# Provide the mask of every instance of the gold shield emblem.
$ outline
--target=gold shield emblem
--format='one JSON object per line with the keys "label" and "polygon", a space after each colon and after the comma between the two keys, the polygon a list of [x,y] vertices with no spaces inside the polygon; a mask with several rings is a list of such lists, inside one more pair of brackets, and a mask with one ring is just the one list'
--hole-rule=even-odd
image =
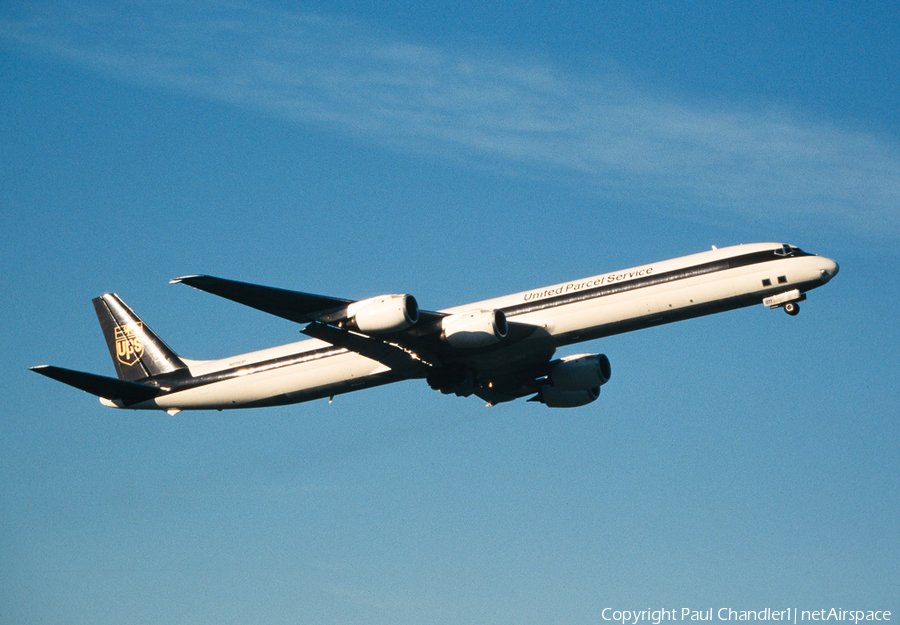
{"label": "gold shield emblem", "polygon": [[131,366],[137,363],[143,354],[142,331],[142,323],[138,322],[115,328],[115,334],[116,352],[117,360],[121,363],[125,365]]}

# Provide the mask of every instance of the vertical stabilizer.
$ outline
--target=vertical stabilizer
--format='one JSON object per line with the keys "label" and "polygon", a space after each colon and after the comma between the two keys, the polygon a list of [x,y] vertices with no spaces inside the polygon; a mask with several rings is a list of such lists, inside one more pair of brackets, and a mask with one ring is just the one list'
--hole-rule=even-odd
{"label": "vertical stabilizer", "polygon": [[135,381],[174,371],[187,367],[184,363],[117,295],[109,293],[92,300],[118,376],[122,380]]}

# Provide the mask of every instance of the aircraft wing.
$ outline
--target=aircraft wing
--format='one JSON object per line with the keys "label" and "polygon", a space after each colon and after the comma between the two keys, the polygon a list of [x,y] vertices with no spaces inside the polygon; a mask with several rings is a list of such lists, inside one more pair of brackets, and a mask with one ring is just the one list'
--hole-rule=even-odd
{"label": "aircraft wing", "polygon": [[285,319],[300,323],[325,320],[333,314],[345,310],[352,300],[324,296],[253,284],[203,275],[193,275],[172,279],[170,283],[182,283],[201,290]]}
{"label": "aircraft wing", "polygon": [[[192,275],[172,279],[170,284],[182,283],[195,288],[273,315],[299,323],[309,323],[315,321],[329,323],[342,320],[346,315],[347,306],[356,300],[351,300],[259,285],[204,275]],[[437,321],[444,316],[440,313],[425,311],[420,311],[420,324]]]}
{"label": "aircraft wing", "polygon": [[301,331],[305,335],[324,341],[338,347],[342,347],[376,361],[396,371],[404,371],[411,377],[425,377],[430,367],[435,366],[435,362],[427,362],[419,353],[413,352],[399,345],[372,338],[366,335],[318,322],[313,322]]}
{"label": "aircraft wing", "polygon": [[258,285],[202,275],[194,275],[173,279],[171,283],[182,283],[288,320],[308,325],[300,332],[306,335],[359,354],[384,365],[408,378],[429,378],[435,388],[452,387],[456,372],[465,367],[491,377],[491,389],[478,394],[491,403],[505,401],[534,392],[534,379],[546,365],[555,350],[553,346],[536,352],[532,349],[498,358],[494,354],[519,343],[540,329],[528,324],[509,322],[507,335],[499,342],[481,347],[456,348],[441,339],[443,313],[418,310],[418,323],[411,327],[393,332],[373,334],[361,333],[345,326],[344,322],[348,319],[348,307],[356,301]]}

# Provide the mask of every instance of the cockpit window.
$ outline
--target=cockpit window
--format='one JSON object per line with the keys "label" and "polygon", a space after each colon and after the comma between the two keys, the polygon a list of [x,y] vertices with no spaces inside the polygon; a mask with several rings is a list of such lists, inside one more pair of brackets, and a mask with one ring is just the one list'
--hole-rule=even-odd
{"label": "cockpit window", "polygon": [[788,257],[794,254],[795,249],[788,245],[784,245],[779,249],[775,250],[774,255],[782,257]]}
{"label": "cockpit window", "polygon": [[812,254],[807,253],[795,246],[783,244],[781,248],[774,250],[774,254],[779,257],[785,258],[788,257],[797,257],[812,256]]}

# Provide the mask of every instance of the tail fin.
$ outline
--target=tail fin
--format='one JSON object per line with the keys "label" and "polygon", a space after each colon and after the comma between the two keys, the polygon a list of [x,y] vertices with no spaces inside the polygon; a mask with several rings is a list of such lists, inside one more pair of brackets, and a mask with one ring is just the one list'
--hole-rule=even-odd
{"label": "tail fin", "polygon": [[181,369],[186,367],[185,363],[115,294],[108,293],[92,300],[119,379],[129,381],[136,381]]}

